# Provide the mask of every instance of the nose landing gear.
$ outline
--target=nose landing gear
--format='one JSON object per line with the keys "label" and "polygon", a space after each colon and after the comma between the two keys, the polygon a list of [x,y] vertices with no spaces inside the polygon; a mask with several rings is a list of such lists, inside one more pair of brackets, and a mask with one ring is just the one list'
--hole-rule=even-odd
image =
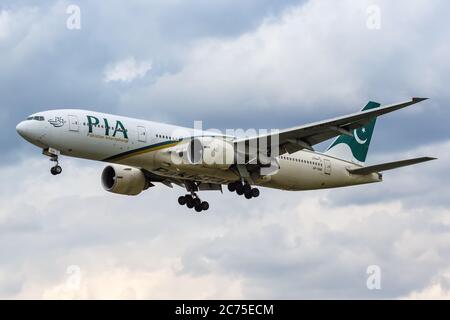
{"label": "nose landing gear", "polygon": [[55,162],[55,166],[52,167],[50,171],[52,175],[56,176],[62,173],[62,168],[59,164],[58,160],[58,156],[52,156],[50,160],[50,161]]}
{"label": "nose landing gear", "polygon": [[190,209],[194,208],[196,212],[198,212],[205,211],[209,209],[209,203],[205,201],[201,201],[201,200],[196,193],[191,194],[193,195],[188,194],[184,196],[180,196],[178,199],[178,203],[181,205],[185,205]]}
{"label": "nose landing gear", "polygon": [[62,169],[59,165],[57,166],[52,167],[50,171],[52,175],[58,175],[62,173]]}
{"label": "nose landing gear", "polygon": [[231,192],[235,192],[239,195],[244,195],[246,199],[257,198],[260,194],[259,189],[255,188],[253,188],[247,183],[243,184],[241,181],[238,181],[228,184],[228,190]]}
{"label": "nose landing gear", "polygon": [[43,154],[49,157],[50,157],[50,161],[55,163],[55,164],[51,169],[50,171],[52,175],[58,175],[62,173],[62,169],[58,161],[60,152],[57,150],[50,148],[43,150]]}

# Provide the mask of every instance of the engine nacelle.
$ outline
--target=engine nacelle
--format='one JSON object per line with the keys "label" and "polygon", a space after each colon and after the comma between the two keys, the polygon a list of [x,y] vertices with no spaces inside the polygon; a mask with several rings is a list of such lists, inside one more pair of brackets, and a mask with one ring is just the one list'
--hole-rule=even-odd
{"label": "engine nacelle", "polygon": [[234,164],[235,154],[233,143],[218,137],[201,137],[192,139],[188,145],[187,156],[188,163],[201,165],[206,167],[223,168],[227,168]]}
{"label": "engine nacelle", "polygon": [[149,185],[147,180],[143,172],[139,169],[127,166],[119,165],[109,165],[103,170],[101,178],[103,187],[106,191],[118,194],[126,195],[135,196],[139,194],[143,191],[147,189]]}

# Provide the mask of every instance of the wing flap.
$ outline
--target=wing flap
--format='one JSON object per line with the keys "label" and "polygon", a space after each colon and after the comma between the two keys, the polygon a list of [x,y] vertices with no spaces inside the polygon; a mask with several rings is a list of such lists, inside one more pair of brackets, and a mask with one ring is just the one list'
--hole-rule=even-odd
{"label": "wing flap", "polygon": [[402,167],[413,165],[424,162],[434,160],[437,158],[427,157],[422,157],[418,158],[411,159],[398,161],[381,164],[364,167],[355,169],[347,169],[351,174],[362,175],[390,170]]}

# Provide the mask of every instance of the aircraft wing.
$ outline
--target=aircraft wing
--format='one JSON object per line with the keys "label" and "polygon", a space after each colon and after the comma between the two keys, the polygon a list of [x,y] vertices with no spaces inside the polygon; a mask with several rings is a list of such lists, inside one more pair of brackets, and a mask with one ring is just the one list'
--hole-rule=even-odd
{"label": "aircraft wing", "polygon": [[158,182],[163,184],[172,189],[174,184],[180,187],[189,189],[192,188],[204,191],[209,190],[218,191],[222,191],[222,186],[218,183],[212,183],[200,182],[194,186],[192,181],[180,178],[170,177],[165,177],[155,173],[149,171],[145,169],[141,169],[146,177],[150,183],[150,187],[154,186],[153,182]]}
{"label": "aircraft wing", "polygon": [[[280,154],[297,152],[302,149],[314,150],[312,146],[342,134],[353,135],[353,131],[363,126],[369,122],[374,118],[409,106],[428,99],[426,98],[412,98],[411,100],[395,104],[383,106],[376,108],[347,115],[327,120],[305,125],[282,130],[278,132],[278,142]],[[252,141],[263,139],[268,140],[277,134],[260,135],[254,137],[237,139],[233,142],[237,144],[244,143],[248,143]],[[267,142],[268,146],[271,143]]]}
{"label": "aircraft wing", "polygon": [[348,170],[351,174],[364,175],[372,173],[385,171],[416,164],[428,161],[435,160],[436,160],[436,158],[426,157],[422,157],[420,158],[410,159],[387,163],[369,166],[355,169],[348,169]]}

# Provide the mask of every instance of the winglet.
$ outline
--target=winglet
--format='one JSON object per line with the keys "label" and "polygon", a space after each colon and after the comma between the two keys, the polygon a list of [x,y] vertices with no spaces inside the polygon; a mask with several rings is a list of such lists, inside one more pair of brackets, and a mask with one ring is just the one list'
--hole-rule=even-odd
{"label": "winglet", "polygon": [[413,102],[418,103],[429,99],[429,98],[413,97],[412,100]]}

